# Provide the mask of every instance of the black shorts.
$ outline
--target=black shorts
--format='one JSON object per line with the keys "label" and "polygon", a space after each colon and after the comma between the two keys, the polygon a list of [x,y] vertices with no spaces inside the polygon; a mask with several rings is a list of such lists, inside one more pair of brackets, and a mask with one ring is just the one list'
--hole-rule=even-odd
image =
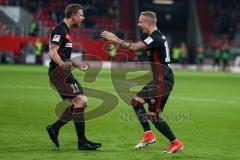
{"label": "black shorts", "polygon": [[174,84],[174,77],[173,73],[171,69],[169,69],[169,71],[163,76],[159,76],[159,78],[151,81],[139,91],[136,95],[139,97],[140,97],[145,100],[145,102],[149,105],[148,109],[150,112],[154,112],[157,113],[162,112],[167,101],[171,91],[172,91]]}
{"label": "black shorts", "polygon": [[57,91],[62,98],[63,99],[72,99],[77,96],[80,95],[84,95],[84,92],[81,86],[78,82],[73,76],[70,70],[65,70],[60,67],[56,67],[55,69],[49,69],[48,76],[49,74],[49,83],[50,87],[51,87]]}

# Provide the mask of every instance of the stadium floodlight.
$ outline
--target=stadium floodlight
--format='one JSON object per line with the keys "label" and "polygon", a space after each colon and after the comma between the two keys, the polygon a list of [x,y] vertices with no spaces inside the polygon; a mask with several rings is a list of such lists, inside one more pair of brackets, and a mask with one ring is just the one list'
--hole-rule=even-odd
{"label": "stadium floodlight", "polygon": [[168,4],[169,5],[174,4],[174,0],[153,0],[153,3],[156,4]]}

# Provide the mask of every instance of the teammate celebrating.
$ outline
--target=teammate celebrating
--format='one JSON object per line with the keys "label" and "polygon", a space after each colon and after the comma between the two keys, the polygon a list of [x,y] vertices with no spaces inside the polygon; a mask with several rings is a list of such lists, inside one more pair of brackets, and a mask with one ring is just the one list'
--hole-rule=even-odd
{"label": "teammate celebrating", "polygon": [[[145,147],[149,144],[153,143],[157,140],[155,136],[151,130],[148,120],[150,120],[154,125],[170,142],[170,143],[166,151],[168,153],[173,153],[179,151],[183,149],[183,145],[175,136],[168,125],[163,119],[159,113],[163,110],[172,89],[174,82],[174,78],[173,73],[169,65],[170,61],[170,57],[168,45],[166,38],[157,28],[156,24],[157,20],[156,14],[150,11],[146,11],[141,13],[139,19],[138,25],[144,34],[149,35],[144,40],[134,43],[128,42],[118,38],[115,34],[107,31],[102,32],[101,35],[104,38],[115,43],[119,44],[122,48],[135,51],[141,50],[145,50],[147,51],[153,74],[153,80],[149,83],[139,92],[132,98],[131,103],[136,114],[142,126],[144,131],[144,135],[142,140],[134,147],[137,149]],[[147,114],[143,106],[147,102],[149,106],[148,108],[149,112]]]}
{"label": "teammate celebrating", "polygon": [[[79,4],[70,4],[65,11],[65,17],[63,21],[52,30],[50,40],[49,54],[51,59],[49,70],[49,75],[50,83],[56,88],[63,100],[69,100],[72,102],[72,106],[68,107],[63,113],[61,117],[54,123],[46,128],[53,143],[59,148],[58,134],[61,127],[71,120],[73,119],[78,138],[78,149],[83,150],[94,150],[101,147],[101,143],[95,143],[88,140],[85,136],[85,131],[84,110],[87,105],[87,99],[84,95],[83,90],[77,80],[73,76],[70,69],[71,69],[72,65],[76,65],[74,61],[70,61],[72,49],[72,40],[70,34],[69,29],[75,27],[79,27],[84,19],[83,11],[83,7]],[[88,66],[78,66],[79,69],[83,70],[87,70]]]}

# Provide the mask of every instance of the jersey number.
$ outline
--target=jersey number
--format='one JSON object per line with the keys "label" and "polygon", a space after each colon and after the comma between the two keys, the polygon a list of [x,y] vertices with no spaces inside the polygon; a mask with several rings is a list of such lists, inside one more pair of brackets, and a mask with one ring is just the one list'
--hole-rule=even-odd
{"label": "jersey number", "polygon": [[79,92],[79,89],[76,83],[74,84],[72,84],[70,85],[73,90],[73,93],[75,93]]}
{"label": "jersey number", "polygon": [[167,41],[166,40],[164,44],[166,51],[166,55],[165,62],[170,62],[170,56],[169,49]]}

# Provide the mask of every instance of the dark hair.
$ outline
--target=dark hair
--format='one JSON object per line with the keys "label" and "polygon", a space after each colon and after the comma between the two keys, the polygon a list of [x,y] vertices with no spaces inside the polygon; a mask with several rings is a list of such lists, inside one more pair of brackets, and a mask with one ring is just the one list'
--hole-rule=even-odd
{"label": "dark hair", "polygon": [[65,18],[71,18],[71,16],[77,13],[79,9],[80,10],[83,10],[83,6],[79,4],[70,4],[70,6],[69,4],[65,10]]}

